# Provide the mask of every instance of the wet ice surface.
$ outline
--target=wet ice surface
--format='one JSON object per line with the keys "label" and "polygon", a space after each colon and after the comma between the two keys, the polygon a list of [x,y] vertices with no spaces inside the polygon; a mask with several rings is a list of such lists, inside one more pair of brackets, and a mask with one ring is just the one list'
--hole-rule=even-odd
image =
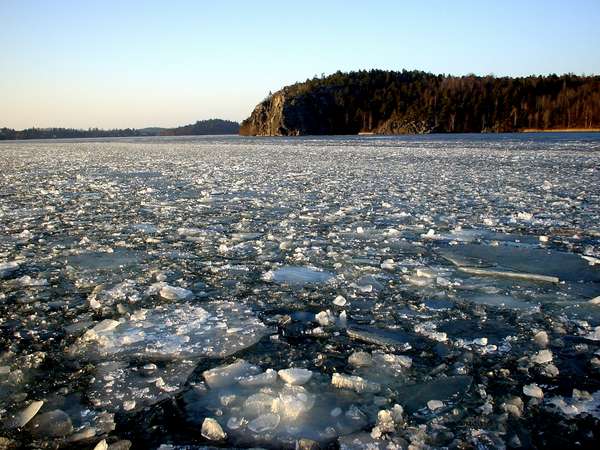
{"label": "wet ice surface", "polygon": [[600,423],[600,139],[592,135],[268,139],[203,138],[1,143],[0,153],[0,437],[14,447],[103,448],[103,440],[120,448],[266,447],[417,448],[583,448],[596,446]]}

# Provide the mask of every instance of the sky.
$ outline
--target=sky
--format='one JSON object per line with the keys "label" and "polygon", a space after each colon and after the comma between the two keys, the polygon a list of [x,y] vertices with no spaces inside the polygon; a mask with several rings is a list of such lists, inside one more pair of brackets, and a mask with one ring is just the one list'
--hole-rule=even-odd
{"label": "sky", "polygon": [[555,73],[600,74],[600,0],[557,0],[401,1],[307,0],[294,2],[253,0],[185,1],[0,0],[0,126],[19,129],[31,127],[115,128],[157,126],[172,127],[214,117],[240,121],[269,93],[294,82],[333,72],[375,68],[393,70],[414,69],[447,74],[509,75],[514,76]]}

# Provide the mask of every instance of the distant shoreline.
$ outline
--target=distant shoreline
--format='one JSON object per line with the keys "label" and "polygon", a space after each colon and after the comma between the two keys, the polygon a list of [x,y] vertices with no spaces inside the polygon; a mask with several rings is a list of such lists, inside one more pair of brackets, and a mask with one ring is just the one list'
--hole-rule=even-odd
{"label": "distant shoreline", "polygon": [[238,134],[215,134],[161,135],[142,135],[120,136],[116,135],[110,136],[105,136],[83,137],[78,136],[68,137],[46,137],[7,139],[0,139],[0,145],[4,142],[46,141],[84,140],[121,139],[151,138],[216,137],[240,137],[263,138],[290,138],[313,137],[329,137],[348,136],[371,137],[381,137],[432,136],[475,135],[516,135],[528,133],[532,134],[567,133],[600,133],[600,128],[577,129],[573,128],[571,129],[525,129],[514,131],[492,132],[467,132],[451,133],[447,132],[421,133],[381,134],[370,132],[360,132],[357,134],[334,134],[283,136],[246,136]]}
{"label": "distant shoreline", "polygon": [[526,128],[528,129],[523,129],[518,132],[525,133],[538,133],[559,132],[563,133],[566,132],[600,132],[600,128],[572,128],[550,129],[546,129]]}

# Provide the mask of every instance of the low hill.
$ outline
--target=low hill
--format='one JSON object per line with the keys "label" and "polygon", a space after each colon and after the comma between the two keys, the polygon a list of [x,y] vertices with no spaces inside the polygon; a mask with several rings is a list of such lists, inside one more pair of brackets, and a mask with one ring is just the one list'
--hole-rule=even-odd
{"label": "low hill", "polygon": [[468,75],[459,77],[433,74],[419,71],[393,71],[372,70],[345,73],[339,72],[326,77],[316,78],[288,86],[269,96],[255,108],[250,117],[241,123],[241,135],[307,135],[371,133],[378,134],[406,134],[440,132],[447,133],[470,132],[509,132],[527,129],[543,130],[596,129],[600,127],[600,76],[555,75],[522,77],[518,78]]}
{"label": "low hill", "polygon": [[166,136],[198,135],[218,135],[239,134],[239,123],[232,121],[217,119],[210,119],[208,120],[197,121],[196,123],[176,128],[162,130],[159,135]]}

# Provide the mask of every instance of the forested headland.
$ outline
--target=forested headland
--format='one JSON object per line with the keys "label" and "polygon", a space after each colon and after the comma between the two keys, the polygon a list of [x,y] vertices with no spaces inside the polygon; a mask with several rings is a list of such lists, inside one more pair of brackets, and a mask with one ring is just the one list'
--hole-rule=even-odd
{"label": "forested headland", "polygon": [[241,124],[240,133],[244,135],[303,135],[375,133],[384,134],[487,132],[512,132],[528,130],[590,130],[600,128],[600,76],[555,75],[522,77],[466,76],[437,75],[420,71],[394,71],[371,70],[345,73],[338,72],[328,76],[317,77],[288,86],[269,96],[255,108],[250,117]]}

